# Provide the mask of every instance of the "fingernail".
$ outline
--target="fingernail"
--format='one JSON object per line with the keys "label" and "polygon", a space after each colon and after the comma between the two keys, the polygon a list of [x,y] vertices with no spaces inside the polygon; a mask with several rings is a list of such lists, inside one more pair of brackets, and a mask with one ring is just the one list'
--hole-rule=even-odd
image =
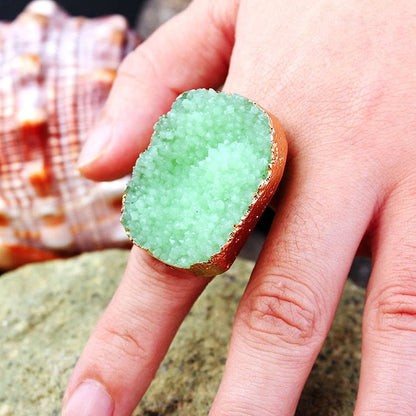
{"label": "fingernail", "polygon": [[66,405],[62,413],[62,416],[112,416],[114,409],[114,402],[112,398],[101,384],[93,380],[87,380],[82,382],[73,393]]}
{"label": "fingernail", "polygon": [[103,123],[103,124],[100,123],[91,133],[84,145],[80,153],[78,161],[78,167],[81,168],[89,164],[100,157],[104,153],[105,149],[110,142],[111,134],[111,126],[107,124]]}

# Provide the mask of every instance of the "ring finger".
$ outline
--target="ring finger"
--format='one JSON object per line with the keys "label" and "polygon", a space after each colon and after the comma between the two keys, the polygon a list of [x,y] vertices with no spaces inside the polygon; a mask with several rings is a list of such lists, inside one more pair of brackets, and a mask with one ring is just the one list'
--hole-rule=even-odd
{"label": "ring finger", "polygon": [[355,414],[400,415],[414,415],[416,407],[416,329],[416,214],[415,188],[407,184],[396,189],[391,195],[384,206],[374,234],[373,251],[373,269],[368,287],[363,320],[363,347],[361,373],[358,396]]}

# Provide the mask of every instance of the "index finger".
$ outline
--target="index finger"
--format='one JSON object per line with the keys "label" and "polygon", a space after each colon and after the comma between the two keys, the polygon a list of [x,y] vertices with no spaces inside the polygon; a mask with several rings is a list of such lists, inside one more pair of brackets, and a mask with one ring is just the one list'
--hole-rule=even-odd
{"label": "index finger", "polygon": [[108,307],[92,334],[77,364],[69,382],[63,402],[63,415],[68,416],[118,416],[131,414],[148,387],[178,328],[194,302],[208,283],[209,279],[198,278],[191,273],[169,267],[155,259],[139,248],[133,247],[125,274],[119,287]]}
{"label": "index finger", "polygon": [[111,92],[100,119],[83,148],[79,161],[79,169],[84,176],[96,180],[110,180],[123,176],[129,172],[139,154],[147,147],[151,136],[153,125],[161,114],[165,113],[178,95],[187,90],[200,87],[219,87],[224,80],[227,70],[233,44],[233,35],[237,1],[228,1],[225,6],[222,2],[201,0],[193,2],[185,11],[176,16],[159,29],[124,60],[120,67]]}

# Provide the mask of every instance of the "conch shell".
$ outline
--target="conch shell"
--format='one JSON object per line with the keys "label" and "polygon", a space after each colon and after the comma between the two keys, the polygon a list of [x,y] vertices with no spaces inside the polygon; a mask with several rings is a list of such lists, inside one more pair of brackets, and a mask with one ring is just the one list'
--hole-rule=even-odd
{"label": "conch shell", "polygon": [[38,0],[29,4],[13,22],[0,22],[0,269],[9,269],[28,262],[50,259],[85,251],[130,244],[119,221],[122,196],[127,179],[96,184],[80,176],[76,164],[80,150],[107,97],[120,62],[139,42],[137,36],[129,29],[125,18],[116,15],[97,18],[71,17],[51,0]]}

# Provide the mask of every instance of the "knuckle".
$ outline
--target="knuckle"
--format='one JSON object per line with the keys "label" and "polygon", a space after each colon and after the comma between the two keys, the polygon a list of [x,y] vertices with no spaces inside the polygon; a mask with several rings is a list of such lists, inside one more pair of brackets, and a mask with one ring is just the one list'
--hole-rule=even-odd
{"label": "knuckle", "polygon": [[116,357],[127,357],[134,362],[141,361],[148,361],[148,353],[137,338],[126,328],[122,330],[106,326],[102,327],[98,337],[101,341],[107,345],[109,345]]}
{"label": "knuckle", "polygon": [[416,276],[412,278],[408,277],[399,279],[377,290],[377,293],[369,296],[367,300],[367,306],[370,316],[374,319],[370,319],[370,324],[374,326],[376,330],[383,332],[395,332],[399,331],[410,332],[416,332]]}
{"label": "knuckle", "polygon": [[154,49],[147,42],[143,42],[132,51],[127,54],[117,69],[117,77],[116,82],[122,83],[132,87],[136,86],[139,88],[143,86],[143,79],[156,79],[158,83],[164,86],[170,73],[163,72],[158,60],[158,57]]}
{"label": "knuckle", "polygon": [[160,86],[167,89],[172,95],[174,97],[183,92],[182,89],[176,86],[178,82],[174,71],[165,71],[163,65],[160,65],[160,58],[150,46],[145,42],[138,46],[135,50],[131,52],[125,57],[118,70],[118,78],[123,79],[133,86],[137,85],[140,89],[143,85],[143,79],[151,80],[152,79]]}
{"label": "knuckle", "polygon": [[320,320],[322,313],[318,294],[299,279],[279,276],[270,276],[250,291],[247,300],[246,305],[241,314],[242,320],[249,329],[249,333],[254,334],[257,339],[262,339],[268,343],[275,344],[275,337],[287,344],[302,346],[314,343],[317,338],[321,339]]}
{"label": "knuckle", "polygon": [[127,54],[119,66],[117,72],[118,78],[125,78],[134,83],[139,83],[140,81],[138,78],[137,74],[144,69],[149,69],[154,70],[153,62],[151,58],[148,50],[144,44],[141,44],[134,50]]}

